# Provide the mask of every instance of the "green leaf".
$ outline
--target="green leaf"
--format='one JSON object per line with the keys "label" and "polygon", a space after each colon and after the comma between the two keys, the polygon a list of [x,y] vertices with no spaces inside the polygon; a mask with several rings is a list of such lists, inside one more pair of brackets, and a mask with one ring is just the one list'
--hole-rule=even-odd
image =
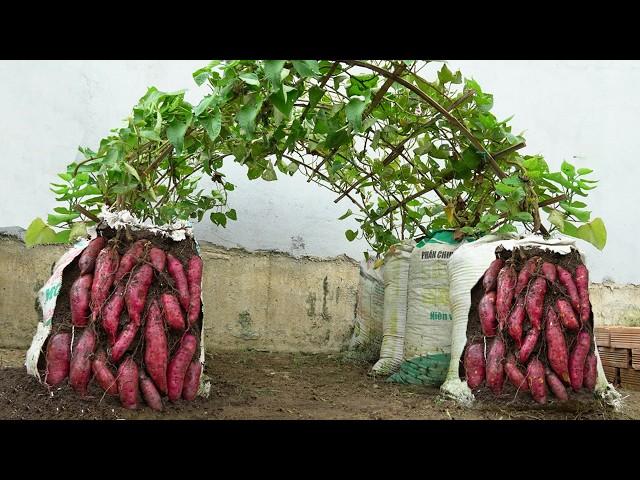
{"label": "green leaf", "polygon": [[298,170],[299,169],[299,165],[295,162],[291,162],[287,167],[287,173],[291,175],[295,174]]}
{"label": "green leaf", "polygon": [[572,179],[575,177],[575,167],[567,162],[563,161],[561,166],[561,170],[565,175],[567,178]]}
{"label": "green leaf", "polygon": [[309,90],[309,100],[310,108],[313,108],[321,99],[324,95],[324,90],[318,86],[314,85]]}
{"label": "green leaf", "polygon": [[239,78],[249,85],[255,86],[259,86],[260,84],[258,77],[253,73],[244,73],[239,75]]}
{"label": "green leaf", "polygon": [[261,176],[263,180],[268,181],[273,181],[277,180],[277,176],[272,164],[269,162],[267,166],[263,171]]}
{"label": "green leaf", "polygon": [[280,90],[271,95],[269,99],[278,110],[287,118],[289,117],[293,108],[294,104],[298,97],[297,91],[291,95],[285,95],[284,90],[280,88]]}
{"label": "green leaf", "polygon": [[577,171],[578,175],[586,175],[593,172],[593,170],[588,168],[578,168]]}
{"label": "green leaf", "polygon": [[351,242],[352,241],[357,237],[357,231],[353,231],[349,229],[345,233],[346,238]]}
{"label": "green leaf", "polygon": [[[590,218],[590,211],[582,210],[578,208],[571,206],[567,205],[565,202],[561,202],[561,206],[570,214],[574,216],[583,222],[588,222]],[[574,203],[580,203],[579,201]]]}
{"label": "green leaf", "polygon": [[176,155],[181,155],[184,143],[184,136],[186,132],[187,128],[187,123],[181,120],[175,120],[166,128],[166,134],[169,141],[174,147],[176,150]]}
{"label": "green leaf", "polygon": [[351,97],[354,96],[362,96],[366,97],[370,96],[371,90],[377,86],[378,81],[379,77],[376,75],[367,74],[365,75],[355,75],[350,78],[350,83],[347,89],[347,96]]}
{"label": "green leaf", "polygon": [[31,247],[37,244],[44,244],[67,243],[61,241],[61,237],[57,236],[55,231],[45,224],[41,218],[35,218],[25,232],[25,244],[27,247]]}
{"label": "green leaf", "polygon": [[440,71],[437,73],[439,81],[441,85],[452,82],[455,78],[451,71],[448,68],[446,64],[444,64]]}
{"label": "green leaf", "polygon": [[517,232],[517,228],[514,226],[510,224],[504,224],[495,232],[499,234],[504,234],[513,233]]}
{"label": "green leaf", "polygon": [[347,212],[340,217],[339,216],[339,220],[343,220],[347,218],[353,214],[353,213],[351,209],[348,209]]}
{"label": "green leaf", "polygon": [[320,74],[317,60],[293,60],[292,63],[295,69],[300,76],[304,78]]}
{"label": "green leaf", "polygon": [[247,176],[249,180],[254,180],[258,178],[263,174],[264,168],[257,164],[254,164],[249,167],[247,172]]}
{"label": "green leaf", "polygon": [[225,214],[223,213],[215,212],[210,214],[210,219],[214,224],[219,225],[225,227],[227,222],[227,218]]}
{"label": "green leaf", "polygon": [[227,217],[232,220],[237,220],[237,216],[236,211],[235,209],[230,209],[226,214]]}
{"label": "green leaf", "polygon": [[197,85],[200,86],[210,77],[210,73],[209,68],[205,67],[195,71],[192,75]]}
{"label": "green leaf", "polygon": [[129,163],[125,162],[123,162],[125,169],[141,183],[141,180],[139,175],[137,171]]}
{"label": "green leaf", "polygon": [[224,185],[224,189],[227,191],[233,191],[235,188],[236,187],[232,184],[228,182],[227,181]]}
{"label": "green leaf", "polygon": [[221,111],[217,107],[210,117],[207,117],[200,120],[204,126],[211,141],[214,141],[219,136],[221,129]]}
{"label": "green leaf", "polygon": [[365,107],[365,102],[362,98],[356,97],[352,97],[346,106],[345,112],[348,120],[356,131],[360,133],[362,126],[362,115],[364,111]]}
{"label": "green leaf", "polygon": [[506,201],[504,200],[499,200],[494,203],[495,208],[504,213],[509,211],[510,209]]}
{"label": "green leaf", "polygon": [[69,234],[69,242],[73,242],[79,238],[86,237],[87,235],[87,227],[85,222],[77,222],[72,224]]}
{"label": "green leaf", "polygon": [[265,74],[272,86],[272,91],[276,91],[280,89],[281,85],[281,73],[284,66],[285,62],[284,60],[264,60],[264,68]]}
{"label": "green leaf", "polygon": [[158,133],[154,130],[150,130],[146,129],[147,130],[141,130],[140,132],[140,136],[147,139],[158,142],[162,141],[162,139]]}
{"label": "green leaf", "polygon": [[481,216],[480,222],[488,225],[492,225],[496,223],[499,219],[499,215],[489,214],[485,214]]}
{"label": "green leaf", "polygon": [[528,212],[518,212],[510,216],[512,219],[517,221],[524,222],[533,222],[533,216]]}
{"label": "green leaf", "polygon": [[332,149],[348,143],[351,138],[344,128],[337,130],[329,133],[324,143],[327,148]]}
{"label": "green leaf", "polygon": [[217,101],[217,97],[213,95],[209,95],[205,97],[204,97],[195,109],[194,112],[195,116],[200,116],[200,114],[207,110],[211,105]]}
{"label": "green leaf", "polygon": [[529,177],[533,179],[537,179],[541,178],[544,173],[548,172],[548,166],[546,162],[542,157],[538,156],[533,156],[529,158],[525,158],[522,162],[522,164],[526,170]]}
{"label": "green leaf", "polygon": [[255,123],[256,117],[262,106],[263,101],[261,97],[255,96],[246,104],[240,109],[236,117],[237,122],[248,138],[252,138],[255,130]]}
{"label": "green leaf", "polygon": [[571,183],[566,180],[563,175],[559,172],[555,172],[553,173],[547,173],[543,174],[543,178],[545,178],[561,185],[565,187],[566,188],[571,188]]}
{"label": "green leaf", "polygon": [[549,213],[548,219],[551,224],[555,226],[562,232],[564,228],[564,215],[560,212],[559,211],[554,209],[550,214]]}
{"label": "green leaf", "polygon": [[52,226],[54,226],[77,218],[81,215],[78,213],[70,213],[68,214],[49,214],[48,216],[47,223]]}
{"label": "green leaf", "polygon": [[606,246],[607,234],[604,223],[601,218],[598,217],[588,224],[581,225],[578,229],[578,237],[592,244],[601,251]]}

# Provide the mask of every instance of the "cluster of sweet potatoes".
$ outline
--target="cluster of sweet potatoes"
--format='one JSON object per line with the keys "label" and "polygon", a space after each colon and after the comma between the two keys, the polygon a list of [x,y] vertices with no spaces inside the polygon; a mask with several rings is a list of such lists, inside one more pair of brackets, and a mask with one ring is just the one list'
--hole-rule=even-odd
{"label": "cluster of sweet potatoes", "polygon": [[[118,253],[119,240],[98,236],[90,242],[78,259],[79,275],[72,283],[68,297],[72,329],[58,328],[49,340],[46,353],[45,383],[52,388],[67,380],[76,393],[85,396],[92,377],[107,395],[119,396],[121,404],[127,409],[137,409],[141,397],[154,410],[163,410],[162,396],[166,396],[172,403],[179,399],[193,400],[198,390],[202,366],[197,355],[199,323],[201,315],[201,294],[202,260],[196,253],[190,257],[185,265],[175,256],[146,239],[137,240],[125,249],[123,256]],[[169,343],[170,338],[177,339],[172,347]]]}
{"label": "cluster of sweet potatoes", "polygon": [[480,327],[478,335],[469,335],[473,328],[468,328],[468,339],[463,359],[465,375],[468,386],[473,390],[486,386],[494,395],[502,395],[506,378],[518,392],[528,392],[537,403],[547,403],[548,389],[560,401],[569,400],[569,391],[594,390],[597,376],[597,361],[591,340],[593,328],[588,288],[588,269],[579,262],[573,269],[564,261],[550,261],[539,255],[530,256],[518,249],[510,258],[498,257],[490,265],[481,280],[481,296],[476,306]]}

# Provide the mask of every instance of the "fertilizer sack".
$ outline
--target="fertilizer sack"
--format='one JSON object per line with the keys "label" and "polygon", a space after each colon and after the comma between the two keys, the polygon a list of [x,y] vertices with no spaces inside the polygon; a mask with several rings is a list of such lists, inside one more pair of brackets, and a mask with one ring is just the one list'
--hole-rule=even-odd
{"label": "fertilizer sack", "polygon": [[373,367],[371,372],[377,375],[389,375],[395,372],[403,361],[404,341],[407,313],[408,279],[411,252],[412,252],[416,243],[412,240],[408,240],[391,247],[386,255],[383,275],[384,281],[383,336],[379,359]]}
{"label": "fertilizer sack", "polygon": [[578,270],[585,271],[584,255],[576,249],[574,240],[564,237],[546,240],[538,236],[519,237],[491,235],[459,247],[451,257],[449,263],[450,298],[453,318],[451,360],[446,380],[441,387],[442,394],[468,406],[480,395],[484,398],[519,398],[526,402],[546,403],[581,398],[599,397],[614,407],[620,407],[620,395],[606,379],[595,342],[593,319],[587,288],[581,291],[580,298],[565,285],[566,276],[577,278]]}
{"label": "fertilizer sack", "polygon": [[349,348],[353,350],[370,351],[376,358],[379,353],[382,340],[384,301],[384,281],[383,277],[384,265],[374,268],[375,258],[371,257],[368,260],[360,261],[360,268],[354,329]]}
{"label": "fertilizer sack", "polygon": [[408,280],[408,292],[407,315],[404,342],[404,362],[398,372],[388,379],[393,382],[441,386],[445,378],[450,358],[452,317],[450,307],[448,265],[449,259],[461,243],[454,239],[454,232],[449,230],[436,231],[432,236],[419,242],[411,253]]}
{"label": "fertilizer sack", "polygon": [[[193,275],[192,261],[201,265],[199,246],[186,227],[179,228],[175,225],[163,232],[161,227],[131,224],[132,218],[123,219],[113,216],[103,220],[99,234],[93,229],[89,237],[78,240],[55,264],[50,278],[38,293],[38,299],[43,315],[26,356],[27,372],[52,389],[68,382],[81,395],[85,395],[87,387],[107,389],[101,380],[105,377],[98,376],[95,363],[97,359],[111,370],[111,376],[118,381],[121,369],[140,372],[140,389],[154,381],[159,392],[164,389],[157,383],[164,377],[149,369],[146,346],[147,339],[156,342],[157,334],[150,334],[146,327],[160,329],[167,349],[168,360],[183,347],[191,353],[188,374],[192,380],[184,398],[209,395],[210,383],[203,374],[205,358],[203,319],[202,281],[191,281],[191,285],[199,285],[190,298],[178,295],[172,279],[176,262],[181,263],[189,275]],[[71,360],[71,371],[67,362],[68,380],[55,363],[57,375],[61,378],[56,382],[46,381],[49,374],[49,347],[53,339],[57,339],[56,348],[65,345],[56,355],[56,363],[62,355]],[[170,307],[160,301],[164,295],[179,297],[184,311],[182,328],[170,324],[168,319]],[[111,286],[103,294],[105,298],[94,304],[94,291],[90,277],[113,278]],[[82,373],[84,379],[78,383],[73,374],[76,347],[84,359],[77,362],[88,362]],[[117,273],[102,276],[101,259],[115,254]],[[85,297],[88,303],[79,315],[77,301],[83,278],[89,278],[89,287]],[[109,329],[105,320],[109,306],[120,302],[114,332]],[[92,245],[102,245],[90,268],[85,261]],[[146,282],[144,298],[137,300],[134,294],[142,291],[137,282]],[[129,331],[134,332],[132,342],[121,341]],[[181,252],[190,252],[188,258],[180,260]],[[128,255],[139,244],[139,253]],[[173,401],[171,387],[169,385],[169,399]],[[148,321],[152,316],[154,324]],[[120,216],[127,212],[117,212]],[[125,223],[118,225],[120,219]]]}

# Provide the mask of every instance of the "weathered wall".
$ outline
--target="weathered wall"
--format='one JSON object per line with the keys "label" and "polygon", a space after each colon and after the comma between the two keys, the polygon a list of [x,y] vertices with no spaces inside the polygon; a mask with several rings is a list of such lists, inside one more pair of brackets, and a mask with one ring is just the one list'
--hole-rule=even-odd
{"label": "weathered wall", "polygon": [[[325,352],[339,351],[345,346],[350,336],[353,323],[358,277],[358,265],[346,256],[329,259],[322,259],[310,257],[295,257],[275,252],[249,252],[239,249],[226,249],[201,241],[201,253],[205,263],[203,286],[205,317],[204,326],[207,349],[242,349],[249,348],[276,351]],[[0,236],[0,347],[13,348],[28,348],[40,315],[37,303],[37,293],[50,274],[54,263],[65,249],[58,246],[43,246],[27,249],[21,241],[13,237]]]}
{"label": "weathered wall", "polygon": [[[327,352],[338,351],[345,347],[352,331],[358,279],[358,265],[345,256],[329,259],[291,256],[275,252],[250,252],[240,249],[229,249],[202,242],[201,251],[205,264],[203,290],[205,306],[205,341],[208,349],[227,350],[248,348],[275,351]],[[0,236],[0,348],[28,348],[40,314],[36,302],[37,292],[49,276],[53,264],[65,249],[58,246],[44,246],[28,249],[17,238]],[[640,285],[591,284],[590,290],[596,324],[640,326]]]}
{"label": "weathered wall", "polygon": [[51,275],[53,265],[66,249],[61,246],[48,246],[31,249],[27,249],[22,242],[14,238],[0,236],[0,347],[7,348],[28,348],[40,317],[41,311],[37,302],[37,293]]}

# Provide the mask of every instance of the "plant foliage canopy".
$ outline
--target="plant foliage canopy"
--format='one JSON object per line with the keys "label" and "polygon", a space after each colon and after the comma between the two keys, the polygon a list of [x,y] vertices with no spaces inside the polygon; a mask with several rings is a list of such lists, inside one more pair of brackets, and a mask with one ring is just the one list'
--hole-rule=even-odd
{"label": "plant foliage canopy", "polygon": [[[210,92],[195,106],[184,100],[184,91],[163,92],[151,86],[134,108],[125,125],[101,140],[96,149],[80,147],[84,159],[70,163],[51,188],[61,203],[45,220],[35,219],[27,231],[27,243],[65,243],[84,234],[103,206],[132,212],[141,219],[160,224],[189,219],[200,221],[208,214],[211,222],[224,227],[229,220],[237,220],[236,212],[227,206],[228,193],[234,189],[222,171],[225,160],[245,165],[248,178],[274,181],[281,175],[299,175],[336,193],[336,202],[350,202],[341,220],[353,215],[360,228],[344,232],[350,242],[361,235],[378,254],[399,240],[419,236],[441,228],[454,229],[459,237],[515,232],[518,227],[545,235],[554,230],[588,241],[602,250],[606,242],[606,230],[600,217],[592,220],[584,199],[597,182],[589,177],[593,170],[563,162],[560,171],[552,172],[542,156],[521,154],[526,139],[513,132],[508,119],[499,120],[492,114],[493,96],[459,71],[451,72],[446,63],[430,61],[286,60],[213,61],[192,74],[197,85],[208,85]],[[198,186],[203,175],[212,179],[216,188],[206,192]],[[429,69],[436,63],[434,78],[428,80],[421,72]]]}

